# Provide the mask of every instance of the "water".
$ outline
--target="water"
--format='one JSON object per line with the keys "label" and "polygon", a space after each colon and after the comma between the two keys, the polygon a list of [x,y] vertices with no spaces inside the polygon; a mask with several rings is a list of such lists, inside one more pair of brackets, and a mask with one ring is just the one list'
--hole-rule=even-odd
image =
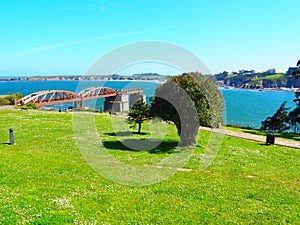
{"label": "water", "polygon": [[[294,92],[274,91],[264,91],[242,90],[237,89],[231,90],[223,89],[225,90],[221,90],[225,100],[226,110],[223,114],[226,124],[233,124],[248,127],[259,128],[261,125],[261,121],[265,120],[267,116],[272,116],[275,112],[285,100],[288,101],[287,106],[294,108],[296,103],[293,103],[294,96]],[[8,81],[10,82],[0,81],[0,95],[15,93],[22,93],[24,96],[34,92],[45,90],[66,90],[74,92],[78,92],[88,87],[100,86],[104,86],[119,90],[122,89],[143,88],[149,103],[149,98],[154,95],[154,90],[160,84],[155,82],[131,81]],[[99,99],[96,101],[85,101],[84,105],[88,107],[99,109],[103,106],[103,99]],[[52,105],[53,108],[64,109],[71,105],[71,103],[61,105]]]}
{"label": "water", "polygon": [[226,124],[230,124],[239,125],[245,127],[260,128],[262,120],[263,122],[268,116],[272,116],[284,101],[288,101],[286,106],[293,108],[297,105],[292,100],[296,98],[294,92],[284,91],[266,91],[244,90],[237,89],[229,90],[223,89],[222,93],[224,97],[226,108],[224,115],[225,121]]}

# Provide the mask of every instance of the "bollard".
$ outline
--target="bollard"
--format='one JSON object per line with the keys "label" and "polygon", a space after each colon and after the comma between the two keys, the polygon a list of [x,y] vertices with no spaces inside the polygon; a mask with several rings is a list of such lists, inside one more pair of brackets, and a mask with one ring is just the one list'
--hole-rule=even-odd
{"label": "bollard", "polygon": [[14,145],[14,136],[13,129],[11,128],[9,129],[10,135],[10,145]]}

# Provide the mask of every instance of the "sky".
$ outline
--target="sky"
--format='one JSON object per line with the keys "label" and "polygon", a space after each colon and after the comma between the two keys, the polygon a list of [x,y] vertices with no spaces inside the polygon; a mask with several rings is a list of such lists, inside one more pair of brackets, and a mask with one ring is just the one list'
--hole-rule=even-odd
{"label": "sky", "polygon": [[[0,76],[64,75],[76,75],[85,74],[88,69],[98,58],[119,47],[127,44],[144,41],[160,41],[175,44],[191,52],[201,59],[213,73],[237,71],[243,69],[253,69],[257,71],[264,71],[273,67],[279,72],[285,72],[291,66],[295,66],[300,57],[299,0],[50,0],[3,0],[0,4]],[[156,67],[153,63],[139,64],[119,73],[138,73],[155,72],[169,74],[179,73],[175,68],[160,65]]]}

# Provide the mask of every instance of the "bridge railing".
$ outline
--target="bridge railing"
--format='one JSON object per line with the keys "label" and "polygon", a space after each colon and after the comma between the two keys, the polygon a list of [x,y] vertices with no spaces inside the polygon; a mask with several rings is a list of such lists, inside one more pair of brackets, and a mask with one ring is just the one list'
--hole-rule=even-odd
{"label": "bridge railing", "polygon": [[105,87],[95,87],[93,88],[88,88],[78,93],[68,91],[60,90],[49,90],[37,92],[28,95],[15,102],[15,105],[19,105],[22,106],[28,104],[30,101],[38,106],[42,106],[54,104],[58,104],[70,102],[81,102],[85,100],[96,98],[103,98],[112,96],[116,96],[120,94],[131,94],[144,92],[142,88],[137,88],[125,90],[115,90],[111,88]]}

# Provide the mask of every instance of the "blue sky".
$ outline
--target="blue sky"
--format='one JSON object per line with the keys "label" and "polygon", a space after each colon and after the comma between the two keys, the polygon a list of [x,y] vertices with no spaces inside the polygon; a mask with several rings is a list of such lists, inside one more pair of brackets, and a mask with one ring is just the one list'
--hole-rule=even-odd
{"label": "blue sky", "polygon": [[[1,31],[0,40],[0,76],[11,75],[61,75],[84,74],[91,64],[108,52],[117,47],[134,42],[152,40],[169,42],[180,46],[196,54],[209,68],[214,74],[226,70],[230,72],[242,69],[253,69],[260,71],[275,67],[278,71],[286,71],[289,66],[294,66],[300,57],[299,0],[146,0],[12,0],[2,0],[0,10]],[[148,67],[137,66],[132,72],[147,72],[176,73],[172,69],[156,67]]]}

